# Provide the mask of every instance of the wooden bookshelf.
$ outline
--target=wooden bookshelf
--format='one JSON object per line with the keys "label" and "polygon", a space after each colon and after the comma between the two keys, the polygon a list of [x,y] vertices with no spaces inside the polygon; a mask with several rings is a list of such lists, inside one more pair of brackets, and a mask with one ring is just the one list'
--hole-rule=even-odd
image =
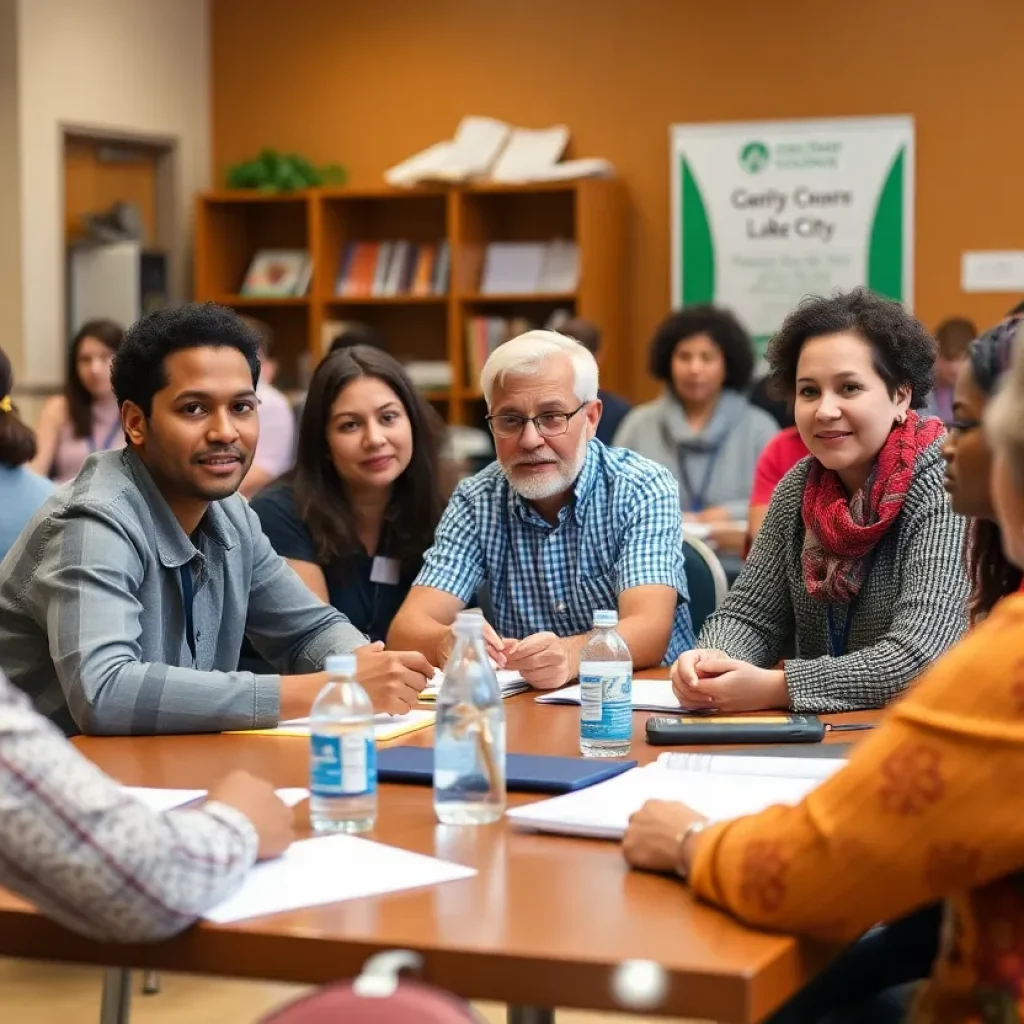
{"label": "wooden bookshelf", "polygon": [[[603,379],[612,389],[627,390],[626,327],[626,199],[621,181],[586,178],[579,181],[520,186],[486,184],[410,190],[322,189],[282,196],[220,191],[200,195],[196,202],[195,251],[195,298],[216,301],[267,321],[273,330],[283,386],[301,386],[302,368],[320,360],[325,325],[332,321],[361,321],[376,330],[396,359],[448,360],[453,370],[452,388],[424,392],[452,424],[481,424],[485,413],[478,380],[469,380],[466,331],[473,316],[523,318],[541,326],[556,309],[594,320],[604,332]],[[417,245],[447,242],[451,255],[447,294],[341,295],[334,293],[346,244],[402,239]],[[479,290],[486,246],[491,242],[545,242],[555,238],[573,239],[578,246],[580,276],[575,290],[545,294],[481,294]],[[303,248],[312,254],[313,272],[307,296],[273,299],[238,294],[252,257],[261,248]]]}

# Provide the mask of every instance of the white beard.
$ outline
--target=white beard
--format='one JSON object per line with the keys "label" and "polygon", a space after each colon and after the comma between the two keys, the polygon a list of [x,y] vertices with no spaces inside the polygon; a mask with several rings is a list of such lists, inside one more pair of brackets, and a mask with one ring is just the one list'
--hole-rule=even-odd
{"label": "white beard", "polygon": [[579,448],[571,460],[556,459],[554,474],[547,474],[543,477],[515,477],[515,472],[518,466],[514,465],[510,467],[502,466],[503,471],[510,485],[524,500],[533,501],[544,500],[566,491],[572,487],[580,473],[586,458],[588,438],[585,431],[581,433]]}

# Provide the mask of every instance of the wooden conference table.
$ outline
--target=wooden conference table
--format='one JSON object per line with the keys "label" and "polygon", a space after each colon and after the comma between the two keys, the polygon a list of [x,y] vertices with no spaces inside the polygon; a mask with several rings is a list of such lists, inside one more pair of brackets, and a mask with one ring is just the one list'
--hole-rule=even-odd
{"label": "wooden conference table", "polygon": [[[226,926],[201,925],[173,940],[149,946],[103,945],[72,935],[0,888],[0,956],[302,983],[324,983],[356,975],[369,956],[386,950],[412,949],[424,958],[423,978],[467,998],[508,1003],[513,1022],[551,1020],[545,1006],[621,1012],[612,990],[612,973],[624,960],[652,960],[664,966],[670,984],[661,1005],[641,1012],[742,1023],[760,1021],[807,981],[832,952],[809,942],[749,930],[715,909],[696,903],[685,885],[671,879],[628,870],[616,843],[521,833],[504,824],[474,829],[438,826],[428,787],[383,785],[375,840],[472,866],[479,872],[471,879],[413,891],[297,911]],[[301,738],[229,735],[80,739],[75,746],[125,785],[205,789],[231,768],[244,768],[282,787],[308,785],[308,744]],[[577,755],[579,708],[536,705],[528,693],[505,701],[509,752]],[[660,752],[644,743],[645,714],[636,713],[632,757],[646,764]],[[395,741],[420,746],[432,746],[432,728]],[[873,721],[877,713],[828,717],[844,721]],[[510,793],[510,806],[538,798]],[[103,1020],[124,1021],[124,1011],[107,1012]],[[853,732],[838,737],[848,742],[866,734]],[[309,831],[302,804],[302,831]]]}

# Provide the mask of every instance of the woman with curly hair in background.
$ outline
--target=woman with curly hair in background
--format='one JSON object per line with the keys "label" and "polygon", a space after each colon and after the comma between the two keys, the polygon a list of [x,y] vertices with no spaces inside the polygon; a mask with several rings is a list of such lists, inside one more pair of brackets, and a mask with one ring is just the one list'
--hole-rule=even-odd
{"label": "woman with curly hair in background", "polygon": [[968,582],[960,556],[966,526],[953,514],[943,490],[942,423],[917,415],[931,387],[936,345],[924,327],[898,304],[858,289],[835,297],[808,299],[790,313],[766,353],[775,384],[794,399],[797,427],[812,457],[802,461],[781,480],[740,577],[717,613],[706,622],[695,650],[683,654],[672,668],[673,688],[682,706],[735,712],[771,708],[824,712],[880,708],[902,693],[912,679],[959,639],[967,625]]}
{"label": "woman with curly hair in background", "polygon": [[663,396],[629,411],[614,435],[614,445],[629,448],[671,470],[678,482],[684,523],[704,523],[719,550],[739,556],[746,538],[746,518],[757,462],[763,448],[779,429],[771,415],[753,406],[746,396],[755,360],[750,336],[731,312],[709,305],[696,305],[671,313],[658,327],[650,344],[649,361],[651,375],[666,384]]}

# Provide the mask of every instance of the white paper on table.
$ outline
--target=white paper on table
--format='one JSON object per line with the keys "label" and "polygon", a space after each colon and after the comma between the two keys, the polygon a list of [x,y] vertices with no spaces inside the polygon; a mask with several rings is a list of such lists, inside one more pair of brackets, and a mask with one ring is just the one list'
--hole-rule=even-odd
{"label": "white paper on table", "polygon": [[[153,810],[159,812],[178,808],[205,798],[208,790],[200,789],[172,789],[125,786],[123,790]],[[293,807],[309,797],[308,789],[299,787],[277,789],[276,794],[287,806]]]}
{"label": "white paper on table", "polygon": [[313,906],[407,890],[471,877],[478,873],[473,869],[349,835],[336,835],[295,842],[281,858],[259,864],[252,870],[238,891],[206,914],[206,919],[219,924]]}
{"label": "white paper on table", "polygon": [[[681,714],[686,713],[673,693],[671,680],[638,680],[634,679],[632,683],[632,701],[634,710],[649,711],[666,711]],[[567,704],[578,705],[581,701],[580,688],[578,684],[537,696],[534,701],[544,704]]]}
{"label": "white paper on table", "polygon": [[124,786],[123,790],[154,811],[161,812],[177,808],[204,798],[207,791],[203,789],[171,789]]}

